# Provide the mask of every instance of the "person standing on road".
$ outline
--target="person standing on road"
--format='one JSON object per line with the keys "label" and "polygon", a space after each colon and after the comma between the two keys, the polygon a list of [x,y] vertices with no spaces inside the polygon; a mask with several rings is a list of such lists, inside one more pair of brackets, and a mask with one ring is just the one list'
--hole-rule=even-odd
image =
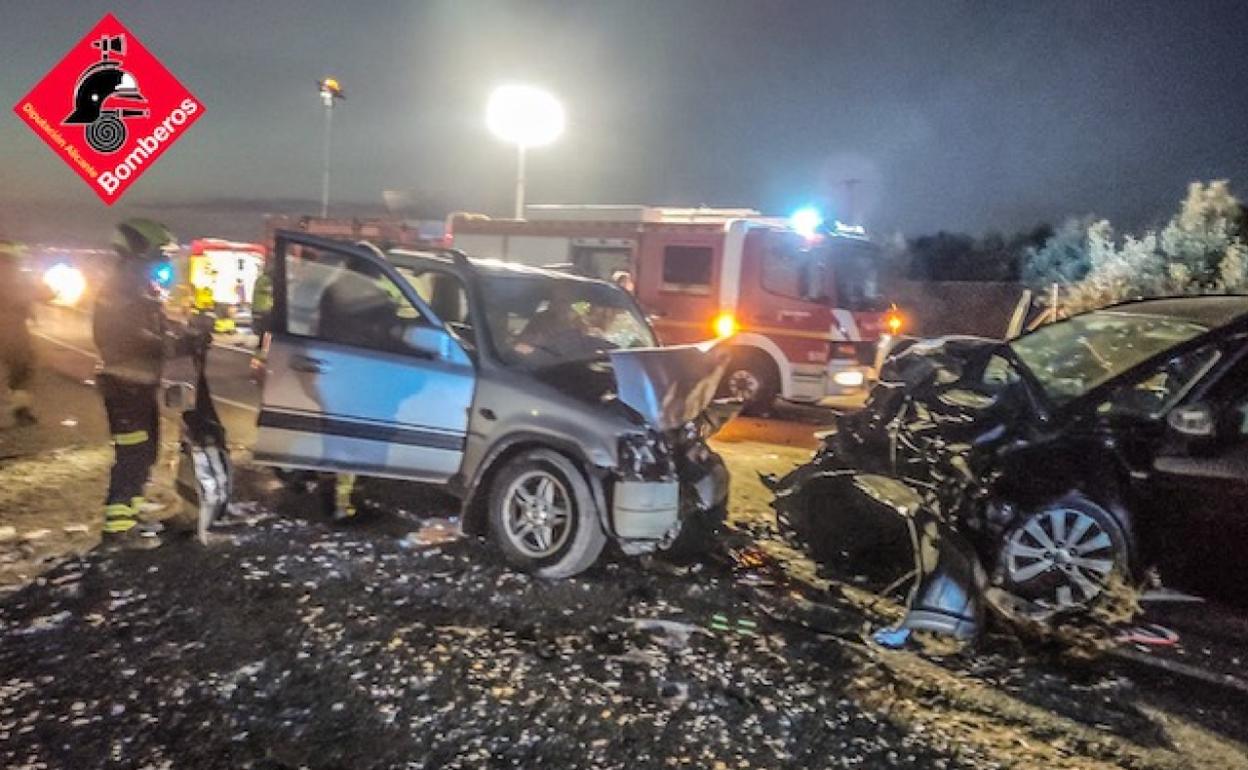
{"label": "person standing on road", "polygon": [[269,265],[267,264],[256,279],[253,287],[251,313],[253,330],[259,339],[258,346],[262,346],[264,334],[268,331],[268,322],[273,306],[273,283]]}
{"label": "person standing on road", "polygon": [[627,292],[631,294],[635,293],[635,282],[632,273],[628,270],[618,270],[612,274],[612,282]]}
{"label": "person standing on road", "polygon": [[21,251],[17,244],[0,239],[0,362],[6,370],[12,416],[17,426],[29,426],[38,422],[32,410],[32,398],[29,389],[34,369],[34,357],[31,337],[27,324],[32,315],[34,303],[37,297],[35,288],[21,268]]}
{"label": "person standing on road", "polygon": [[208,346],[212,338],[207,334],[174,329],[166,324],[153,269],[166,259],[163,249],[176,244],[167,227],[148,219],[130,219],[118,225],[113,244],[119,256],[115,271],[99,293],[93,313],[93,337],[103,365],[97,380],[104,402],[116,455],[104,508],[103,544],[109,548],[152,548],[161,544],[157,532],[137,527],[139,510],[144,504],[143,492],[159,450],[159,415],[158,394],[165,357],[189,353],[198,346]]}

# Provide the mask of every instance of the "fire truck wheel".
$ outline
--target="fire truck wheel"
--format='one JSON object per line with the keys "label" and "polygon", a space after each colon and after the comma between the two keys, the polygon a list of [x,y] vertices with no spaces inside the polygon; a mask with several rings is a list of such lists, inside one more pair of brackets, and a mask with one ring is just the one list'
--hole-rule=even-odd
{"label": "fire truck wheel", "polygon": [[751,349],[736,349],[720,386],[720,395],[740,399],[744,402],[743,414],[754,416],[764,416],[770,412],[779,390],[779,374],[776,366],[769,356],[760,351]]}

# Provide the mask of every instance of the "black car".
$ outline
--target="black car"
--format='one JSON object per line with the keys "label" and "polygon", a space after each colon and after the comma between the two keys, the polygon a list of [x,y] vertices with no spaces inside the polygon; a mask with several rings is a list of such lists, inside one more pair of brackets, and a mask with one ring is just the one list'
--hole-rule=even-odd
{"label": "black car", "polygon": [[1248,601],[1248,354],[1248,296],[1206,296],[1133,301],[1077,315],[1008,342],[958,336],[919,342],[887,362],[864,410],[843,416],[810,463],[772,483],[781,527],[825,562],[877,563],[900,546],[914,553],[919,576],[907,625],[967,634],[976,627],[980,595],[1007,597],[1013,606],[1049,614],[1093,605],[1116,575],[1136,584],[1154,567],[1166,585],[1240,602]]}

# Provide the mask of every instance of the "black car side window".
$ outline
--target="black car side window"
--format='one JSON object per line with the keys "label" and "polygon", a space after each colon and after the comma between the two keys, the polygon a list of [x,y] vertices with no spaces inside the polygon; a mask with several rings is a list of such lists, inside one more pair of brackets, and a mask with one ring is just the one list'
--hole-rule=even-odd
{"label": "black car side window", "polygon": [[1113,390],[1110,396],[1100,407],[1100,412],[1148,419],[1157,419],[1183,398],[1187,393],[1214,365],[1220,357],[1220,351],[1214,346],[1206,346],[1174,357],[1143,375]]}

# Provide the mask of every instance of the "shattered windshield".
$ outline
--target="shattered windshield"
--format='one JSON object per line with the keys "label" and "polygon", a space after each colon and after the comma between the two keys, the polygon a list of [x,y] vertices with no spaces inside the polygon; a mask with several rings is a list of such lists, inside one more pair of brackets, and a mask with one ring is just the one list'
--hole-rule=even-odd
{"label": "shattered windshield", "polygon": [[541,276],[509,275],[486,277],[481,282],[487,327],[495,348],[504,363],[531,369],[599,357],[609,350],[656,346],[652,331],[630,296],[619,288],[604,283],[578,280],[554,280]]}
{"label": "shattered windshield", "polygon": [[1157,316],[1102,311],[1082,315],[1043,327],[1010,343],[1020,360],[1029,368],[1051,399],[1060,406],[1113,379],[1153,356],[1190,340],[1207,331],[1205,327],[1189,321]]}

